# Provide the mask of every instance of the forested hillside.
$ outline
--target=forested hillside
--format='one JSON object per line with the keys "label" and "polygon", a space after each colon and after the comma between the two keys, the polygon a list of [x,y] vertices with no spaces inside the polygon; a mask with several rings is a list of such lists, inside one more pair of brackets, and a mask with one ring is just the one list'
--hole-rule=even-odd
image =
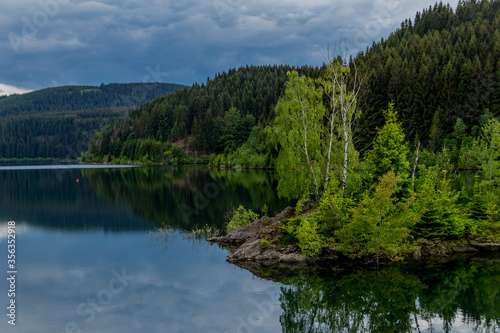
{"label": "forested hillside", "polygon": [[363,117],[367,118],[365,142],[371,140],[377,126],[381,126],[383,119],[381,110],[386,108],[389,102],[393,102],[400,115],[406,133],[410,141],[422,140],[430,149],[440,149],[446,138],[450,138],[457,122],[465,126],[465,134],[477,136],[485,118],[500,115],[500,1],[494,1],[460,1],[455,12],[450,6],[441,3],[417,13],[414,19],[403,22],[400,28],[386,40],[376,43],[363,54],[359,55],[356,60],[357,67],[365,76],[365,85],[360,100]]}
{"label": "forested hillside", "polygon": [[[445,146],[451,153],[454,166],[471,166],[459,163],[460,156],[470,149],[481,128],[487,121],[500,114],[500,1],[461,1],[456,9],[441,3],[417,13],[414,19],[406,19],[398,30],[349,61],[352,73],[356,72],[363,80],[357,103],[360,114],[355,142],[357,149],[362,151],[373,141],[377,129],[383,125],[384,118],[382,112],[392,102],[400,117],[407,139],[412,143],[421,142],[426,151],[437,152]],[[277,154],[268,125],[273,123],[275,116],[274,107],[284,90],[285,73],[293,68],[286,66],[241,68],[217,75],[214,79],[144,105],[126,121],[106,129],[93,139],[87,156],[88,160],[102,160],[105,156],[123,161],[161,162],[173,157],[171,143],[190,137],[190,142],[181,144],[185,151],[198,155],[225,152],[210,161],[216,165],[272,167]],[[304,67],[298,73],[314,79],[325,76],[324,65],[321,69]],[[184,152],[177,152],[176,156],[183,156]]]}
{"label": "forested hillside", "polygon": [[102,84],[99,86],[66,86],[43,89],[20,95],[13,95],[0,99],[0,117],[24,114],[29,114],[58,111],[70,111],[116,107],[135,107],[159,97],[176,91],[184,87],[183,85],[167,83],[129,83],[125,84]]}
{"label": "forested hillside", "polygon": [[83,151],[87,150],[89,140],[93,137],[94,133],[109,124],[127,118],[130,114],[130,109],[143,103],[185,87],[181,85],[165,83],[139,83],[135,84],[111,84],[98,87],[86,86],[70,86],[45,89],[21,95],[8,96],[0,99],[0,159],[25,158],[77,159]]}
{"label": "forested hillside", "polygon": [[[207,79],[206,83],[195,85],[141,106],[139,109],[132,111],[130,119],[107,127],[91,141],[87,160],[101,160],[105,157],[119,159],[126,161],[161,162],[169,153],[171,158],[176,151],[170,149],[170,143],[190,138],[189,142],[184,142],[184,148],[200,154],[220,153],[228,146],[236,148],[246,141],[253,127],[259,123],[265,124],[273,115],[274,108],[284,89],[287,71],[297,70],[302,74],[314,77],[319,76],[319,69],[306,66],[299,68],[288,66],[248,66],[217,74],[214,79]],[[180,157],[185,156],[183,151],[175,156]]]}

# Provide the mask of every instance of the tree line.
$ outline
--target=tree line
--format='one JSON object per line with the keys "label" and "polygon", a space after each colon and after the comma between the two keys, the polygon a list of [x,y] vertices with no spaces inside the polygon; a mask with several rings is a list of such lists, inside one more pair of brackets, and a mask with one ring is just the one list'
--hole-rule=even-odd
{"label": "tree line", "polygon": [[460,1],[455,11],[451,7],[440,2],[429,8],[417,13],[413,21],[409,19],[401,23],[401,28],[356,57],[356,63],[360,71],[364,73],[366,86],[360,97],[365,122],[363,143],[370,142],[377,126],[381,126],[383,119],[381,112],[391,101],[399,112],[405,133],[411,142],[420,141],[434,151],[441,149],[443,144],[452,149],[460,149],[455,142],[448,141],[457,122],[465,124],[463,135],[478,136],[482,124],[482,117],[498,116],[500,112],[500,34],[500,1],[484,1]]}
{"label": "tree line", "polygon": [[167,83],[137,83],[117,84],[113,83],[108,85],[102,84],[99,86],[66,86],[43,89],[20,95],[15,94],[0,99],[0,117],[28,114],[36,114],[45,112],[66,111],[72,111],[118,107],[135,107],[159,97],[176,91],[184,87],[183,85]]}
{"label": "tree line", "polygon": [[109,123],[123,119],[129,114],[125,108],[116,108],[114,109],[101,109],[67,112],[56,112],[0,118],[0,156],[5,159],[22,158],[50,158],[74,160],[80,157],[81,153],[87,149],[88,141],[98,129]]}
{"label": "tree line", "polygon": [[[319,76],[319,68],[305,66],[298,68],[283,65],[275,66],[247,66],[221,73],[201,84],[195,84],[170,95],[159,98],[132,111],[130,118],[118,124],[110,125],[97,134],[90,144],[87,156],[87,160],[102,160],[105,156],[107,160],[128,161],[136,161],[145,156],[151,157],[155,154],[149,150],[137,149],[139,141],[148,140],[154,142],[157,147],[166,143],[175,143],[184,149],[185,153],[195,156],[223,152],[226,148],[235,149],[247,140],[254,126],[258,124],[265,126],[274,116],[274,107],[283,92],[287,72],[294,69],[309,76]],[[159,157],[160,161],[167,160],[164,150]],[[117,145],[121,145],[123,149],[112,150]]]}

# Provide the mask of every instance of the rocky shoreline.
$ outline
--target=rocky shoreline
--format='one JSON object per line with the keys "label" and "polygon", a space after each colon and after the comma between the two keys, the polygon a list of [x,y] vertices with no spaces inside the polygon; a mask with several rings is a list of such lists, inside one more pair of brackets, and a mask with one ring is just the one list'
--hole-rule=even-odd
{"label": "rocky shoreline", "polygon": [[[286,237],[286,232],[281,228],[283,219],[292,217],[295,213],[295,208],[288,207],[279,214],[272,218],[267,217],[263,217],[255,221],[247,227],[235,229],[228,232],[226,236],[210,238],[208,241],[225,245],[232,253],[226,260],[232,263],[249,261],[258,262],[267,265],[272,265],[280,263],[287,264],[304,264],[308,261],[307,257],[301,255],[299,247],[292,245],[285,245],[281,246],[279,242]],[[261,245],[265,238],[270,244],[270,248],[263,248]]]}
{"label": "rocky shoreline", "polygon": [[[304,266],[326,261],[330,262],[335,261],[341,262],[351,260],[332,249],[324,249],[323,253],[317,258],[311,258],[302,255],[298,246],[281,242],[287,235],[283,228],[282,220],[293,217],[295,213],[295,208],[287,207],[279,214],[272,218],[263,217],[255,221],[246,227],[232,230],[225,236],[211,238],[207,241],[226,246],[231,252],[226,261],[247,268],[252,266],[259,267],[268,267],[277,265],[288,267]],[[429,242],[421,245],[420,249],[404,260],[418,260],[431,257],[445,257],[453,255],[462,254],[500,253],[500,241],[471,240],[467,241],[451,241]]]}

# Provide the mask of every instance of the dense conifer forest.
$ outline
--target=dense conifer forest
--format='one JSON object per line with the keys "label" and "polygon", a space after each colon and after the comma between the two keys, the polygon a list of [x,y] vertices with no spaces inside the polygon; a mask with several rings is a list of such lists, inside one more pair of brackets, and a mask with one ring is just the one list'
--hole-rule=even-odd
{"label": "dense conifer forest", "polygon": [[389,102],[393,102],[400,115],[404,130],[411,142],[420,140],[432,150],[440,149],[444,143],[454,149],[459,147],[461,142],[452,143],[455,126],[463,126],[465,135],[477,136],[486,119],[500,114],[500,1],[460,1],[455,11],[450,6],[439,3],[416,14],[414,20],[409,19],[401,24],[401,28],[357,57],[356,62],[359,69],[365,76],[365,86],[361,95],[360,105],[367,124],[364,129],[367,141],[372,137],[376,127],[381,125],[383,120],[381,110],[386,108]]}
{"label": "dense conifer forest", "polygon": [[88,148],[88,143],[96,131],[111,123],[125,119],[129,116],[131,108],[184,87],[181,85],[165,83],[132,83],[130,84],[111,84],[98,86],[69,86],[49,88],[20,95],[11,95],[0,99],[0,158],[5,159],[34,159],[38,158],[75,159]]}
{"label": "dense conifer forest", "polygon": [[[108,126],[90,142],[87,160],[109,161],[113,158],[120,161],[161,162],[165,160],[182,160],[187,152],[194,156],[223,152],[227,147],[235,149],[245,142],[256,125],[265,126],[274,116],[274,108],[284,90],[284,84],[287,79],[286,72],[297,69],[301,74],[315,77],[319,76],[320,69],[306,66],[299,68],[282,65],[280,66],[248,66],[217,74],[214,79],[207,79],[207,83],[197,84],[143,105],[132,112],[130,118],[122,122]],[[174,142],[179,143],[172,148]]]}
{"label": "dense conifer forest", "polygon": [[20,95],[16,95],[4,96],[0,101],[0,116],[4,117],[7,116],[41,113],[59,111],[73,111],[106,108],[117,107],[135,107],[159,97],[176,91],[184,87],[183,85],[168,83],[126,83],[124,84],[102,84],[99,86],[65,86],[43,89]]}

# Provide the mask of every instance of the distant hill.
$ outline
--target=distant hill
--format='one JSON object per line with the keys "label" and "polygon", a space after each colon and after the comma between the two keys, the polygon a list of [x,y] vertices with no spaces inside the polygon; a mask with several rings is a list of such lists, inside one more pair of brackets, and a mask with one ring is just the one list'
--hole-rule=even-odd
{"label": "distant hill", "polygon": [[167,83],[130,83],[126,84],[112,84],[97,86],[67,86],[44,89],[20,95],[12,95],[0,99],[0,159],[25,158],[40,158],[75,159],[80,156],[81,152],[86,150],[89,141],[93,136],[95,132],[109,124],[127,118],[133,108],[185,87],[183,85]]}
{"label": "distant hill", "polygon": [[125,84],[102,84],[99,86],[65,86],[43,89],[20,95],[12,95],[0,99],[0,117],[15,115],[57,111],[73,111],[91,109],[115,107],[135,107],[178,90],[186,86],[169,83],[127,83]]}

